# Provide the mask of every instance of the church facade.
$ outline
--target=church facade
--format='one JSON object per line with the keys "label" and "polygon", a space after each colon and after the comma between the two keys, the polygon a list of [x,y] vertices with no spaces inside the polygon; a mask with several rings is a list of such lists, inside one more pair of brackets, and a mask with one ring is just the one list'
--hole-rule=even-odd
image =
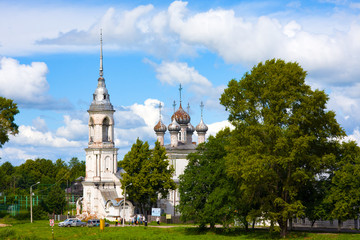
{"label": "church facade", "polygon": [[[115,146],[114,139],[114,108],[110,101],[110,96],[107,90],[103,74],[102,39],[101,37],[100,52],[100,67],[99,76],[96,89],[93,95],[93,99],[88,111],[89,115],[88,128],[89,126],[89,135],[88,146],[85,150],[86,154],[86,176],[82,183],[83,187],[83,197],[77,201],[77,216],[83,219],[90,218],[106,218],[113,221],[117,218],[124,218],[128,222],[134,214],[135,208],[130,199],[124,198],[124,194],[121,186],[121,175],[125,171],[117,168],[117,154],[118,150]],[[196,131],[198,135],[198,143],[205,142],[205,135],[208,128],[202,118],[203,105],[201,102],[201,120],[195,129],[190,122],[189,107],[187,112],[182,108],[181,95],[181,84],[180,87],[180,105],[176,112],[174,103],[174,113],[171,118],[172,122],[166,128],[161,119],[161,104],[160,107],[160,118],[154,129],[157,136],[157,141],[166,148],[168,159],[175,170],[173,177],[174,182],[179,184],[179,177],[183,172],[188,163],[186,158],[188,154],[195,151],[197,143],[193,141],[193,133]],[[170,214],[174,216],[179,214],[174,206],[178,205],[180,198],[178,190],[172,190],[168,195],[167,199],[158,199],[158,205],[164,213]],[[170,144],[164,145],[164,136],[167,130],[170,132]]]}
{"label": "church facade", "polygon": [[[157,140],[166,150],[169,163],[174,167],[175,171],[173,179],[178,186],[179,184],[179,176],[184,173],[184,171],[188,163],[187,155],[196,151],[197,144],[205,142],[205,136],[208,129],[207,125],[203,122],[203,103],[201,103],[201,122],[195,127],[191,124],[190,109],[189,103],[187,109],[187,113],[182,107],[181,92],[182,88],[180,83],[180,101],[179,108],[175,112],[175,101],[174,104],[174,113],[171,118],[172,121],[167,128],[161,119],[161,105],[159,106],[160,112],[160,117],[158,123],[155,125],[154,130],[157,136]],[[180,215],[180,213],[176,211],[176,207],[179,203],[180,199],[180,195],[178,189],[170,191],[166,199],[159,199],[158,204],[164,213],[174,215],[172,216]],[[164,135],[168,129],[170,136],[170,144],[164,145]],[[195,130],[198,136],[198,143],[192,141]]]}

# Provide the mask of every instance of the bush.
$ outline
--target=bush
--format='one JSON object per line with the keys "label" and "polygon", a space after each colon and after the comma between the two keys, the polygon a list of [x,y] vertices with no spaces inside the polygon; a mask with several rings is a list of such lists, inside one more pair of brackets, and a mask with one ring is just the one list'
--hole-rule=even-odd
{"label": "bush", "polygon": [[7,211],[0,211],[0,218],[3,218],[8,215]]}

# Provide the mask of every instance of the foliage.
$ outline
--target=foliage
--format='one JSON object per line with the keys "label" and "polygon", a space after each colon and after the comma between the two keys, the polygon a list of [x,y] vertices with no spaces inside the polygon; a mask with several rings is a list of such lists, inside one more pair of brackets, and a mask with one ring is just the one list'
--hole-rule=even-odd
{"label": "foliage", "polygon": [[15,123],[15,115],[19,113],[19,111],[17,107],[17,104],[12,101],[14,100],[3,98],[5,97],[0,97],[0,147],[9,140],[9,134],[10,134],[14,135],[18,133],[18,127]]}
{"label": "foliage", "polygon": [[259,205],[259,211],[264,217],[277,222],[281,229],[281,235],[285,236],[287,232],[287,220],[304,214],[304,206],[298,195],[300,190],[311,182],[316,180],[317,176],[325,170],[336,143],[336,139],[346,134],[336,121],[334,112],[326,110],[327,95],[323,91],[317,90],[313,91],[305,82],[306,72],[296,63],[287,63],[282,60],[273,59],[259,64],[252,69],[251,73],[246,73],[240,81],[231,80],[221,97],[220,101],[230,113],[229,120],[235,127],[228,149],[229,153],[226,158],[228,170],[228,174],[239,182],[245,194],[250,197],[253,202]]}
{"label": "foliage", "polygon": [[50,191],[46,199],[45,198],[45,202],[47,210],[49,213],[62,214],[63,211],[66,205],[65,192],[61,189],[59,184],[56,184],[52,186]]}
{"label": "foliage", "polygon": [[180,184],[179,188],[180,198],[180,202],[178,207],[183,221],[192,221],[202,227],[209,223],[211,228],[214,228],[215,224],[228,224],[228,221],[233,219],[235,211],[236,189],[233,180],[226,176],[225,165],[224,158],[226,154],[225,147],[228,143],[228,139],[231,131],[227,128],[216,135],[216,137],[210,136],[207,142],[198,146],[196,153],[192,153],[187,156],[189,162],[185,169],[184,174],[180,176]]}
{"label": "foliage", "polygon": [[359,214],[360,210],[359,208],[360,204],[360,191],[359,193],[360,185],[360,149],[355,142],[343,142],[340,147],[340,153],[339,160],[335,164],[335,170],[332,179],[332,183],[328,193],[324,202],[330,205],[330,218],[335,219],[342,221],[347,219],[354,218]]}
{"label": "foliage", "polygon": [[161,146],[159,142],[155,142],[155,148],[151,151],[147,142],[142,142],[141,140],[137,139],[136,143],[134,143],[131,149],[124,157],[123,161],[120,162],[120,166],[126,171],[122,175],[121,183],[123,188],[127,186],[126,192],[133,201],[138,204],[142,211],[143,212],[155,204],[159,196],[163,198],[167,196],[169,190],[177,188],[172,178],[174,171],[173,167],[169,165],[166,154],[165,148]]}

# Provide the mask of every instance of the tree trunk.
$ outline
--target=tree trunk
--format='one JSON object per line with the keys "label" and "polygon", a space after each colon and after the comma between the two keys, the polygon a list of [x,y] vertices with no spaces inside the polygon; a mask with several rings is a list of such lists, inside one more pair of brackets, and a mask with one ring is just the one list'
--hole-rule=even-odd
{"label": "tree trunk", "polygon": [[256,220],[254,217],[252,224],[252,228],[254,231]]}
{"label": "tree trunk", "polygon": [[215,228],[215,223],[210,223],[210,230],[214,230]]}
{"label": "tree trunk", "polygon": [[341,219],[338,219],[338,230],[340,233],[341,229],[343,223]]}
{"label": "tree trunk", "polygon": [[289,222],[289,230],[292,231],[293,227],[292,217],[291,219],[290,217]]}
{"label": "tree trunk", "polygon": [[279,220],[278,222],[280,229],[280,236],[283,238],[285,238],[287,234],[287,220],[283,221],[285,220]]}

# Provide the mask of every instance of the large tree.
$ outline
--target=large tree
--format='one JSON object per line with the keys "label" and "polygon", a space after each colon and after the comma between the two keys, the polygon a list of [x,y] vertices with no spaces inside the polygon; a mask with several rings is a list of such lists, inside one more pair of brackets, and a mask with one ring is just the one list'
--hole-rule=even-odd
{"label": "large tree", "polygon": [[17,104],[12,101],[14,100],[3,98],[5,97],[0,97],[0,147],[9,140],[9,134],[10,134],[14,135],[18,133],[18,127],[15,123],[15,115],[19,113],[19,111],[17,107]]}
{"label": "large tree", "polygon": [[130,151],[125,155],[123,160],[120,162],[120,166],[126,171],[122,175],[121,183],[123,190],[127,185],[126,192],[130,200],[132,200],[136,203],[143,213],[156,204],[158,197],[166,198],[169,190],[177,188],[174,181],[173,182],[172,176],[174,172],[174,168],[170,165],[167,159],[165,147],[160,146],[160,142],[156,142],[153,150],[149,149],[149,144],[138,139],[137,139],[136,143],[134,143]]}
{"label": "large tree", "polygon": [[214,228],[216,224],[227,224],[233,220],[234,216],[238,210],[236,200],[237,191],[233,180],[226,175],[224,158],[226,155],[225,147],[228,143],[228,139],[231,131],[227,128],[216,135],[216,137],[210,136],[207,142],[198,146],[197,151],[188,155],[189,162],[180,178],[179,190],[180,194],[180,200],[179,209],[182,221],[192,221],[202,227],[210,223],[210,228]]}
{"label": "large tree", "polygon": [[287,232],[287,220],[304,213],[304,205],[298,195],[299,191],[313,181],[326,169],[327,160],[331,158],[332,150],[338,138],[346,134],[336,121],[334,112],[325,110],[328,97],[323,91],[311,89],[305,82],[306,72],[296,63],[272,59],[254,66],[251,72],[245,73],[241,80],[231,80],[220,99],[221,103],[230,113],[229,120],[235,127],[228,149],[227,164],[229,174],[242,184],[242,188],[248,197],[252,197],[253,202],[259,204],[259,215],[278,223],[281,230],[281,236],[285,236]]}

